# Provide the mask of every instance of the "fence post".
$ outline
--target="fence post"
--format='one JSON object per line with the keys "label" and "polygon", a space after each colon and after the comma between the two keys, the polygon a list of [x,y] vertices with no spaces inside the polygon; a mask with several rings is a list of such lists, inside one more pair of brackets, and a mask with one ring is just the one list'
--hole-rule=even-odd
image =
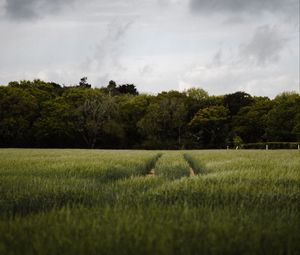
{"label": "fence post", "polygon": [[268,145],[266,145],[266,150],[268,150]]}

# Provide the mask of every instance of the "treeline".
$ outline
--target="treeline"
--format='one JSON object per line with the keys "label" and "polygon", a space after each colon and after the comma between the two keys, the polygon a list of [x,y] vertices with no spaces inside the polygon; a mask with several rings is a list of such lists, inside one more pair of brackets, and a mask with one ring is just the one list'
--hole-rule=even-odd
{"label": "treeline", "polygon": [[7,85],[0,87],[0,147],[7,147],[101,148],[172,149],[209,148],[223,148],[227,146],[235,146],[246,143],[279,142],[291,142],[300,141],[300,96],[296,93],[288,92],[280,94],[273,100],[266,97],[254,97],[244,92],[238,92],[221,96],[210,96],[203,89],[193,88],[184,92],[172,91],[159,93],[158,95],[139,94],[134,84],[117,85],[113,80],[106,87],[92,88],[85,77],[80,80],[78,85],[65,87],[58,84],[39,80],[29,81],[11,82]]}

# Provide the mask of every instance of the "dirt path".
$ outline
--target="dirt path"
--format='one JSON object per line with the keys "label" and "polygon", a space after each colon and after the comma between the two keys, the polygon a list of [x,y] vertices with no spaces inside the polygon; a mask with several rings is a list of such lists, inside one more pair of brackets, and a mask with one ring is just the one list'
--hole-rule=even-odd
{"label": "dirt path", "polygon": [[194,171],[191,167],[189,167],[189,171],[190,177],[192,177],[196,176],[195,172]]}
{"label": "dirt path", "polygon": [[150,170],[146,175],[146,177],[151,177],[155,176],[155,169],[154,168]]}
{"label": "dirt path", "polygon": [[183,157],[187,163],[189,167],[189,177],[195,177],[196,175],[196,173],[192,166],[191,162],[190,161],[187,154],[184,154]]}
{"label": "dirt path", "polygon": [[145,177],[151,177],[155,176],[155,166],[157,162],[161,157],[161,156],[164,154],[160,153],[158,154],[157,154],[155,159],[151,164],[151,166],[147,169],[149,169],[147,173],[146,172]]}
{"label": "dirt path", "polygon": [[[155,175],[155,167],[156,163],[160,157],[160,155],[155,162],[152,166],[152,167],[145,175],[145,177],[154,177]],[[195,177],[196,175],[194,170],[191,166],[190,162],[185,158],[185,159],[187,162],[189,166],[189,177]]]}

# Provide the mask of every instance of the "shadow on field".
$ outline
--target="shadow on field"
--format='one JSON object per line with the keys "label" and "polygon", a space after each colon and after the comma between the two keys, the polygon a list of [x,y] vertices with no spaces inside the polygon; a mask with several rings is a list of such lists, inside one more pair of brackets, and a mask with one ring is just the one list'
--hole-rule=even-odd
{"label": "shadow on field", "polygon": [[[53,209],[57,209],[66,206],[74,207],[79,206],[92,207],[96,205],[101,206],[114,205],[121,201],[134,200],[141,190],[145,191],[151,188],[151,182],[148,181],[150,186],[146,186],[144,182],[140,181],[141,185],[134,183],[134,178],[139,177],[145,179],[144,176],[155,167],[156,162],[163,154],[159,153],[148,160],[141,165],[131,169],[115,166],[117,167],[94,172],[74,171],[62,174],[46,175],[41,175],[33,174],[33,176],[27,175],[22,178],[22,182],[19,182],[17,188],[13,186],[15,182],[15,176],[10,175],[6,176],[6,186],[3,187],[6,191],[0,199],[0,217],[6,217],[25,216],[34,213],[42,213]],[[130,184],[135,184],[130,190]]]}

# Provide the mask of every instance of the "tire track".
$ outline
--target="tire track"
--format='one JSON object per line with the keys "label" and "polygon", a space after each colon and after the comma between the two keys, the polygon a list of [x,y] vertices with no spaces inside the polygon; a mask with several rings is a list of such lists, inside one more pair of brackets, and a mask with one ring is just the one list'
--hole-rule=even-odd
{"label": "tire track", "polygon": [[182,178],[183,177],[189,177],[189,171],[188,169],[189,167],[187,163],[183,157],[182,153],[177,151],[168,151],[160,158],[155,167],[155,175],[160,177],[165,180],[170,180],[170,181]]}
{"label": "tire track", "polygon": [[189,176],[192,177],[196,176],[195,172],[192,167],[189,167]]}
{"label": "tire track", "polygon": [[148,177],[154,177],[155,175],[155,166],[160,157],[164,154],[161,153],[159,154],[157,154],[149,164],[146,169],[147,169],[145,176]]}
{"label": "tire track", "polygon": [[146,177],[151,177],[155,176],[155,169],[154,168],[150,170],[146,175]]}
{"label": "tire track", "polygon": [[205,165],[197,163],[194,160],[189,154],[183,154],[184,159],[185,159],[189,166],[189,169],[190,177],[193,177],[197,175],[202,175],[206,174],[207,171]]}

